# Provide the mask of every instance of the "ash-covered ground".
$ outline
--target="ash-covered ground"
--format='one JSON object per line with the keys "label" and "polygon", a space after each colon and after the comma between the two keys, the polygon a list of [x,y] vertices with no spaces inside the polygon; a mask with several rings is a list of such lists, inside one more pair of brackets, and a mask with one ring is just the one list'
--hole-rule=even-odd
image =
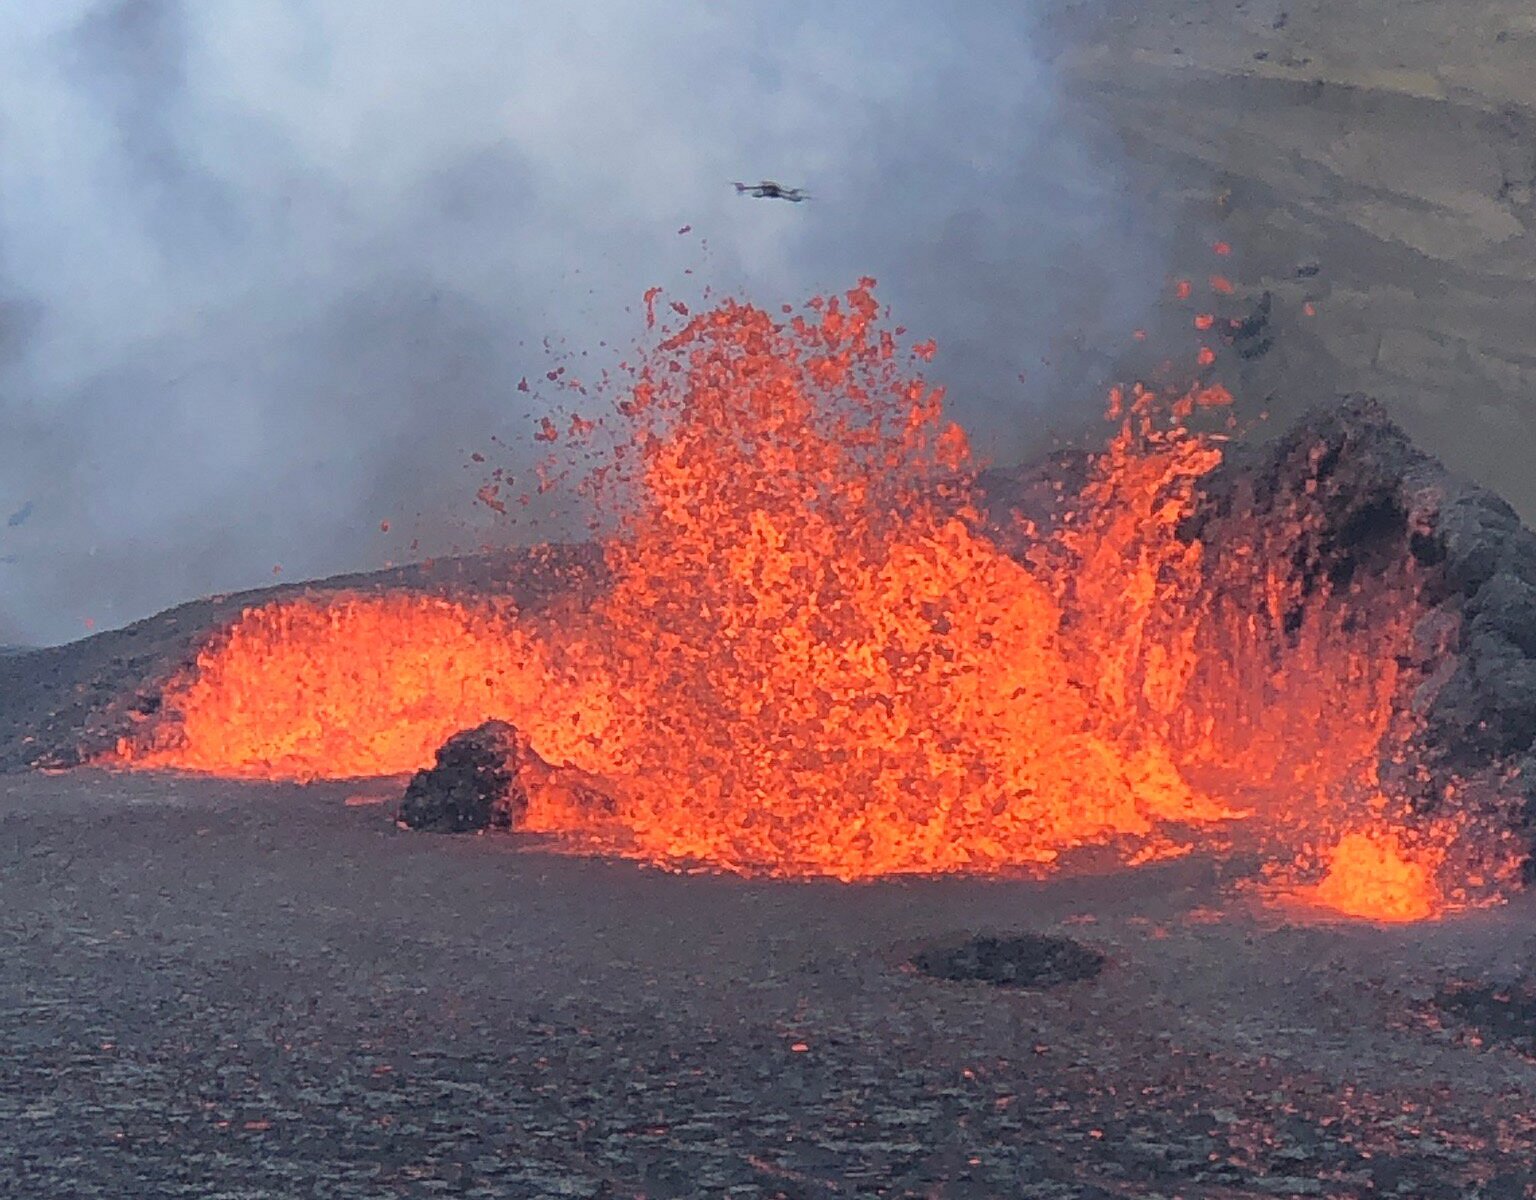
{"label": "ash-covered ground", "polygon": [[[677,875],[559,854],[514,835],[456,838],[401,834],[391,822],[398,789],[368,785],[383,804],[346,804],[347,786],[279,787],[83,772],[0,776],[0,834],[5,904],[0,919],[0,1193],[10,1196],[185,1197],[359,1196],[1522,1197],[1536,1190],[1536,1063],[1505,1021],[1482,1034],[1435,999],[1468,981],[1511,986],[1529,971],[1536,942],[1531,900],[1437,924],[1402,928],[1297,923],[1233,887],[1245,864],[1206,860],[1046,883],[949,879],[852,886]],[[937,982],[901,966],[926,941],[975,930],[1064,933],[1108,958],[1097,978],[1040,991]]]}

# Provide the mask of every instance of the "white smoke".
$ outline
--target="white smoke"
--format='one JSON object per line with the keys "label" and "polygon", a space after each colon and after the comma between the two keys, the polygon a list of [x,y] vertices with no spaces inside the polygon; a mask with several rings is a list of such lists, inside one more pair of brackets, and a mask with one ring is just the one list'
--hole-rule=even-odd
{"label": "white smoke", "polygon": [[[271,581],[373,566],[486,538],[465,458],[495,435],[516,445],[541,399],[514,386],[547,370],[546,336],[577,350],[633,343],[643,332],[638,299],[646,286],[711,287],[771,305],[849,286],[869,273],[915,336],[937,336],[955,411],[1004,456],[1029,440],[1046,394],[1088,395],[1053,348],[1064,335],[1122,338],[1158,285],[1160,261],[1112,166],[1065,126],[1024,4],[943,5],[682,0],[525,5],[496,0],[222,0],[54,1],[0,8],[0,642],[63,640],[198,595]],[[728,181],[768,176],[811,189],[802,206],[738,198]]]}

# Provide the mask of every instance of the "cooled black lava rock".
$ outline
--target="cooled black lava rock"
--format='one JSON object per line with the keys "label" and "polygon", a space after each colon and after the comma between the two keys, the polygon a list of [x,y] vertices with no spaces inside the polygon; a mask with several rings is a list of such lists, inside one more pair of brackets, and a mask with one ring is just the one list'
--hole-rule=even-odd
{"label": "cooled black lava rock", "polygon": [[1529,983],[1508,985],[1460,982],[1442,990],[1435,998],[1437,1007],[1475,1028],[1484,1042],[1506,1046],[1525,1057],[1536,1060],[1536,986]]}
{"label": "cooled black lava rock", "polygon": [[1009,936],[978,935],[936,944],[917,952],[909,962],[919,973],[938,979],[960,982],[981,982],[1004,987],[1041,988],[1092,979],[1101,972],[1105,962],[1103,955],[1071,939],[1052,935],[1022,934]]}
{"label": "cooled black lava rock", "polygon": [[526,812],[529,800],[519,774],[532,753],[521,734],[507,722],[492,721],[453,736],[438,750],[434,767],[418,771],[408,786],[398,814],[398,823],[408,828],[430,832],[459,833],[516,826]]}

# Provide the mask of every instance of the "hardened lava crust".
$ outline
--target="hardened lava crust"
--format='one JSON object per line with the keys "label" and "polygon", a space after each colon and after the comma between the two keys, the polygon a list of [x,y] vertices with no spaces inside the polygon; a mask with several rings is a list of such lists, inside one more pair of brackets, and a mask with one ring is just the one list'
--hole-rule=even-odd
{"label": "hardened lava crust", "polygon": [[[1292,924],[1228,884],[1227,866],[1205,859],[1040,882],[972,878],[890,879],[856,886],[666,873],[623,862],[556,854],[527,836],[425,837],[395,828],[396,787],[357,794],[339,783],[298,787],[86,772],[0,776],[0,851],[5,857],[0,937],[0,1193],[17,1196],[656,1197],[1020,1196],[1064,1200],[1086,1197],[1524,1197],[1536,1182],[1536,1067],[1494,1002],[1447,1004],[1448,995],[1518,995],[1536,947],[1531,897],[1434,925]],[[1002,928],[1070,939],[1109,963],[1098,975],[1045,989],[930,980],[907,967],[911,947]]]}

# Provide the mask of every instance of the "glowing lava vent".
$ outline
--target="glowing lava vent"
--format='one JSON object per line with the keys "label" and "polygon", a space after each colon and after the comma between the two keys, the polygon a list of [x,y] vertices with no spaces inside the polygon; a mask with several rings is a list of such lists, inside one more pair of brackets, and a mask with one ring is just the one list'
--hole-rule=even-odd
{"label": "glowing lava vent", "polygon": [[1231,400],[1219,387],[1168,399],[1139,388],[1113,397],[1114,436],[1050,535],[997,526],[982,514],[968,442],[885,330],[869,282],[785,319],[730,301],[688,320],[639,365],[611,413],[571,423],[571,453],[618,445],[586,489],[609,515],[608,586],[595,601],[540,615],[393,594],[290,602],[248,611],[167,694],[168,722],[122,755],[138,765],[290,779],[396,773],[424,766],[448,735],[494,717],[514,723],[543,760],[593,773],[611,785],[615,805],[600,827],[582,828],[579,808],[527,815],[532,824],[656,862],[698,861],[741,872],[859,878],[895,872],[991,871],[1048,865],[1072,847],[1112,843],[1137,862],[1181,851],[1244,811],[1269,835],[1332,836],[1358,818],[1354,797],[1377,788],[1382,747],[1402,738],[1403,655],[1419,586],[1408,567],[1380,574],[1372,603],[1349,580],[1307,578],[1296,553],[1311,520],[1304,496],[1285,522],[1191,531],[1202,487],[1221,462],[1220,441],[1191,429]]}

